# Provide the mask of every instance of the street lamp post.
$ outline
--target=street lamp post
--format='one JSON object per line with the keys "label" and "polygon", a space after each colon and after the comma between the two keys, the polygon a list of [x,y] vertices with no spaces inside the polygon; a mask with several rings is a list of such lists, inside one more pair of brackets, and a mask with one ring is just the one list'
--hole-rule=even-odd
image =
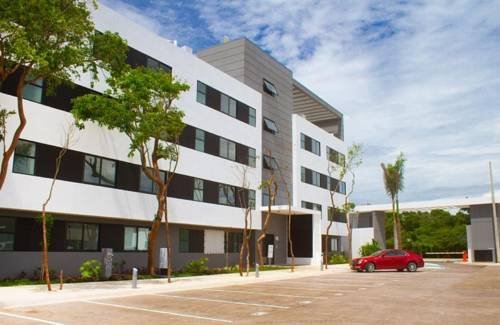
{"label": "street lamp post", "polygon": [[490,188],[491,192],[492,207],[493,217],[494,237],[495,245],[495,251],[496,263],[500,263],[500,247],[499,238],[498,223],[496,210],[495,193],[493,178],[492,165],[491,160],[489,164]]}

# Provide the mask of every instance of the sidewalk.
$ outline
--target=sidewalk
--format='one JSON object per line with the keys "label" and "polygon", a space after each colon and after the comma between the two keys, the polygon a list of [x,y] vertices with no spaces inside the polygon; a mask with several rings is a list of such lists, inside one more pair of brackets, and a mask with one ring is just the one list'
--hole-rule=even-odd
{"label": "sidewalk", "polygon": [[42,305],[76,301],[81,300],[138,295],[161,292],[170,292],[236,285],[266,282],[287,279],[300,278],[325,274],[350,272],[348,263],[340,265],[329,265],[328,270],[321,271],[319,266],[298,266],[293,274],[290,270],[261,271],[259,279],[255,277],[255,273],[251,272],[248,277],[240,277],[238,273],[200,276],[177,278],[173,278],[170,284],[164,279],[138,280],[136,289],[131,289],[131,281],[108,281],[64,284],[63,290],[59,291],[59,283],[53,283],[53,291],[49,292],[45,285],[35,285],[8,287],[0,288],[0,308],[10,308],[23,306]]}

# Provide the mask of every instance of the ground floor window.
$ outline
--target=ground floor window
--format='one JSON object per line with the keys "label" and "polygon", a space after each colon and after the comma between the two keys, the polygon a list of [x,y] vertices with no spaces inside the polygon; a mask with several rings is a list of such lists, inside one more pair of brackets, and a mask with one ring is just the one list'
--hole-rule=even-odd
{"label": "ground floor window", "polygon": [[242,232],[226,232],[225,248],[225,252],[228,253],[239,253],[243,242],[243,236]]}
{"label": "ground floor window", "polygon": [[4,217],[0,217],[0,251],[10,251],[14,249],[15,219],[13,218]]}
{"label": "ground floor window", "polygon": [[124,229],[124,251],[146,251],[147,249],[148,241],[149,229],[144,227],[137,227],[126,226]]}
{"label": "ground floor window", "polygon": [[204,253],[204,230],[184,229],[181,228],[179,231],[179,251],[185,253]]}
{"label": "ground floor window", "polygon": [[94,251],[98,250],[99,244],[98,245],[99,233],[99,224],[88,224],[84,223],[68,222],[66,225],[66,250],[77,250]]}

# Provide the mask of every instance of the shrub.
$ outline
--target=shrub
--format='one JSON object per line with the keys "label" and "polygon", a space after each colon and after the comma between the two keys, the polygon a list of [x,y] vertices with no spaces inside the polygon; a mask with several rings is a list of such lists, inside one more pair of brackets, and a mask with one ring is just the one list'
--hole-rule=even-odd
{"label": "shrub", "polygon": [[329,264],[343,264],[347,263],[347,261],[346,257],[342,254],[337,253],[333,253],[330,257],[329,262]]}
{"label": "shrub", "polygon": [[186,264],[183,271],[194,275],[199,274],[206,274],[208,270],[207,264],[208,260],[208,258],[203,257],[199,259],[191,261],[190,262]]}
{"label": "shrub", "polygon": [[361,246],[359,250],[359,254],[364,257],[364,256],[368,256],[381,249],[378,243],[378,242],[373,239],[371,243],[366,243],[365,245]]}
{"label": "shrub", "polygon": [[91,280],[98,281],[101,273],[101,264],[98,260],[93,259],[91,260],[84,261],[80,268],[80,270],[81,278],[85,280]]}

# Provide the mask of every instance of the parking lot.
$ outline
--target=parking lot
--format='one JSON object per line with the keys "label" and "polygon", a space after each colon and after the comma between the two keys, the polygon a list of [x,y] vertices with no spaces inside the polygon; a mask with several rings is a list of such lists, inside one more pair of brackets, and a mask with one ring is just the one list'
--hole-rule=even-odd
{"label": "parking lot", "polygon": [[186,291],[164,292],[83,300],[44,305],[15,307],[0,309],[0,324],[107,324],[214,323],[261,323],[284,322],[290,323],[313,322],[361,323],[456,323],[497,324],[500,317],[500,267],[493,267],[445,264],[443,269],[423,269],[415,273],[401,272],[349,273],[326,273],[322,275],[242,285],[233,285]]}

